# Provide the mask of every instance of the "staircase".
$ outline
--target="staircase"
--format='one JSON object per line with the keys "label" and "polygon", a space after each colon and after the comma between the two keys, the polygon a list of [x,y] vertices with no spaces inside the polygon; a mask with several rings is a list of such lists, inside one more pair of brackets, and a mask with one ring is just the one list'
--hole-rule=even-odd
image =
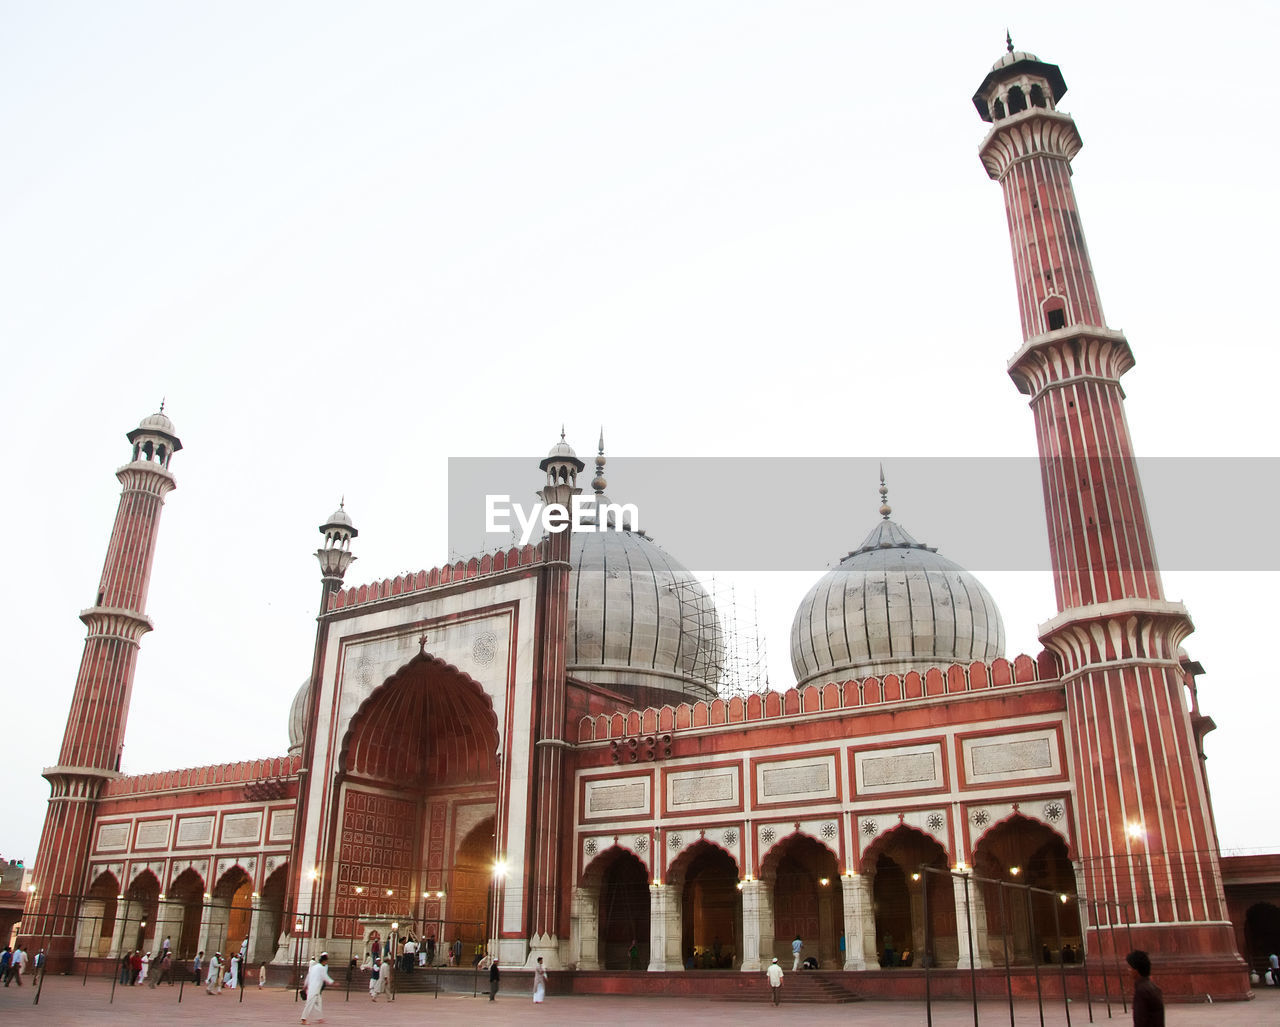
{"label": "staircase", "polygon": [[[834,1004],[861,1001],[860,997],[847,986],[850,975],[840,972],[818,971],[785,972],[781,988],[780,1002],[784,1004]],[[713,996],[716,1000],[730,1002],[759,1002],[771,1000],[770,987],[766,976],[762,973],[746,987],[741,987],[730,992]]]}

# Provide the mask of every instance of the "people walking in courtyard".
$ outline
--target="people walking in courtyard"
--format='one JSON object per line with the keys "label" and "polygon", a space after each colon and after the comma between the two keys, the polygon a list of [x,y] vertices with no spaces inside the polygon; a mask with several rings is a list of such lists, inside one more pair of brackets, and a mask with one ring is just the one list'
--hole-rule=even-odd
{"label": "people walking in courtyard", "polygon": [[305,987],[306,1001],[301,1013],[301,1023],[307,1024],[312,1017],[317,1017],[316,1022],[324,1023],[322,1002],[323,990],[334,983],[328,972],[327,966],[328,956],[327,952],[322,952],[318,961],[312,964],[308,971]]}
{"label": "people walking in courtyard", "polygon": [[801,953],[804,946],[801,937],[798,933],[792,943],[793,963],[793,972],[800,970],[801,960]]}
{"label": "people walking in courtyard", "polygon": [[766,972],[769,981],[772,1003],[776,1006],[780,1004],[780,989],[784,974],[782,969],[776,957],[774,957]]}
{"label": "people walking in courtyard", "polygon": [[1143,950],[1133,950],[1125,957],[1134,981],[1134,988],[1132,1006],[1134,1027],[1165,1027],[1165,1013],[1162,992],[1150,979],[1151,963],[1149,955]]}
{"label": "people walking in courtyard", "polygon": [[221,976],[222,968],[220,952],[215,952],[209,961],[206,982],[206,993],[211,995],[220,994],[222,990],[222,980]]}
{"label": "people walking in courtyard", "polygon": [[538,957],[534,971],[533,982],[534,986],[533,993],[533,1001],[536,1003],[543,1003],[546,994],[547,974],[544,966],[542,957]]}

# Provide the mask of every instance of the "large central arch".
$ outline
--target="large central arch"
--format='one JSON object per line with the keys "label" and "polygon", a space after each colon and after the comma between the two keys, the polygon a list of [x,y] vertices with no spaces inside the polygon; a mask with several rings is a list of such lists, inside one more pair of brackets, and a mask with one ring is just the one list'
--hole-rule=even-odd
{"label": "large central arch", "polygon": [[366,924],[399,920],[402,937],[410,930],[419,938],[456,933],[465,922],[467,940],[481,941],[487,906],[480,879],[492,876],[499,761],[498,721],[490,698],[473,678],[431,655],[422,652],[371,693],[351,719],[339,753],[339,772],[332,799],[335,810],[331,937],[364,939]]}

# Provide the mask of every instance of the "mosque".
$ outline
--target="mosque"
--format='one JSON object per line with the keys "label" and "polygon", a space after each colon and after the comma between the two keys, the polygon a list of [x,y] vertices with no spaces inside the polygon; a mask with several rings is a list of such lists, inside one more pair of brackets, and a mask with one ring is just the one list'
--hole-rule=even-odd
{"label": "mosque", "polygon": [[[341,507],[320,528],[321,599],[311,671],[290,708],[288,752],[276,758],[132,776],[118,771],[161,511],[183,443],[163,410],[131,430],[120,503],[95,601],[81,615],[88,632],[61,753],[44,773],[52,790],[23,931],[42,938],[55,968],[171,937],[179,954],[247,946],[250,960],[286,963],[319,950],[363,952],[375,936],[480,945],[511,966],[546,965],[582,982],[603,971],[759,970],[799,937],[820,967],[873,975],[899,969],[1112,961],[1131,946],[1158,952],[1167,994],[1247,997],[1242,917],[1230,915],[1202,755],[1211,720],[1198,709],[1187,610],[1165,599],[1125,418],[1120,378],[1135,363],[1127,338],[1106,325],[1071,183],[1071,161],[1081,145],[1059,67],[1009,46],[972,98],[987,131],[979,158],[1005,197],[1023,339],[1007,370],[1030,404],[1041,461],[1057,610],[1040,626],[1041,654],[1007,657],[1003,617],[982,583],[895,521],[884,484],[865,537],[809,590],[796,611],[789,641],[797,685],[783,692],[722,695],[718,620],[702,587],[676,558],[621,520],[607,532],[550,532],[539,543],[356,587],[344,585],[359,532]],[[530,476],[544,502],[567,504],[586,489],[586,464],[562,437]],[[602,443],[590,487],[601,498],[607,486]]]}

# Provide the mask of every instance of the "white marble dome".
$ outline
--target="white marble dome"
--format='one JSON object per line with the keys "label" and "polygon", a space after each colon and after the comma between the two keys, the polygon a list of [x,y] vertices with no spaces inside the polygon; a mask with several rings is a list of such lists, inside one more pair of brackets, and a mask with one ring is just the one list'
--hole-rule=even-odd
{"label": "white marble dome", "polygon": [[798,685],[884,675],[978,660],[988,661],[1004,655],[1005,637],[1001,616],[991,595],[972,574],[913,538],[888,516],[888,506],[882,508],[883,519],[861,544],[813,586],[798,607],[791,630],[791,658]]}
{"label": "white marble dome", "polygon": [[712,599],[697,578],[647,536],[638,532],[619,529],[600,532],[574,532],[571,548],[567,669],[570,675],[617,690],[656,688],[698,698],[715,696],[723,657],[720,622]]}
{"label": "white marble dome", "polygon": [[301,684],[295,695],[290,708],[288,726],[289,742],[288,755],[300,755],[303,748],[306,717],[306,707],[310,685],[310,677]]}

